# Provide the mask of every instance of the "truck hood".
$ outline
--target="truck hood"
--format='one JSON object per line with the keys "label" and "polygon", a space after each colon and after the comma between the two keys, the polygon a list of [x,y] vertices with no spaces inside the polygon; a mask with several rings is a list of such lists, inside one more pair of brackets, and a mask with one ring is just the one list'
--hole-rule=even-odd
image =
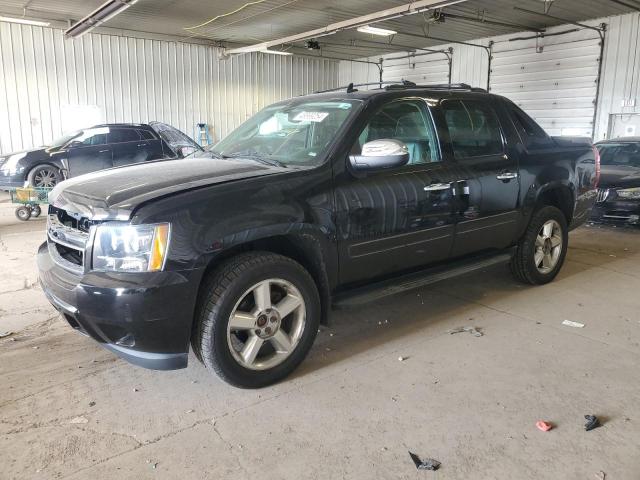
{"label": "truck hood", "polygon": [[254,177],[284,172],[284,168],[262,164],[254,160],[240,158],[226,159],[216,159],[201,157],[194,157],[183,159],[154,162],[106,170],[81,176],[59,183],[50,194],[49,201],[51,205],[94,220],[128,220],[135,209],[143,203],[178,192]]}

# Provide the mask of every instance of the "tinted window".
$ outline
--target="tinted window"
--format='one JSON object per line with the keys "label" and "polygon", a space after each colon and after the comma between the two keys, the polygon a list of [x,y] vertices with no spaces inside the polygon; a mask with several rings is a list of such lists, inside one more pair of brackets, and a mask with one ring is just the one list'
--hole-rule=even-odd
{"label": "tinted window", "polygon": [[362,146],[368,142],[381,139],[398,139],[407,145],[410,157],[409,164],[421,164],[439,161],[438,146],[434,128],[428,111],[423,101],[411,101],[395,101],[384,106],[373,116],[359,137],[357,142],[352,151],[356,154],[360,153]]}
{"label": "tinted window", "polygon": [[636,143],[612,143],[610,144],[603,144],[597,145],[600,155],[601,165],[626,165],[636,167],[640,167],[640,144]]}
{"label": "tinted window", "polygon": [[107,136],[108,128],[104,127],[99,127],[97,128],[93,128],[87,129],[77,133],[74,138],[70,139],[70,146],[89,146],[107,144]]}
{"label": "tinted window", "polygon": [[149,131],[145,130],[138,130],[137,132],[143,140],[154,140],[156,139],[154,135]]}
{"label": "tinted window", "polygon": [[464,158],[499,154],[503,153],[503,143],[499,123],[494,111],[484,102],[474,101],[447,101],[442,104],[450,136],[455,158]]}
{"label": "tinted window", "polygon": [[509,103],[507,107],[517,130],[525,146],[529,148],[542,148],[551,145],[552,142],[544,130],[530,117],[523,111],[515,105]]}
{"label": "tinted window", "polygon": [[136,130],[130,129],[112,129],[109,134],[109,143],[119,143],[132,141],[136,141],[140,140],[140,137]]}

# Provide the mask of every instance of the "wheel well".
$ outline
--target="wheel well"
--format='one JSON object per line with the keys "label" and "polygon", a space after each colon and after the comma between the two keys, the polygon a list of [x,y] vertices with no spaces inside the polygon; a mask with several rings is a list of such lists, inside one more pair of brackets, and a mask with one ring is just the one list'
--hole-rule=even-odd
{"label": "wheel well", "polygon": [[291,258],[303,266],[309,273],[313,279],[318,289],[321,302],[321,324],[328,324],[328,314],[331,303],[330,295],[331,291],[325,262],[322,253],[322,248],[316,238],[307,234],[293,234],[291,235],[280,235],[251,241],[231,248],[214,257],[209,263],[205,271],[205,276],[217,268],[222,261],[248,251],[266,251],[282,255]]}
{"label": "wheel well", "polygon": [[562,211],[567,221],[567,225],[571,223],[573,217],[574,207],[574,202],[573,195],[569,188],[564,187],[562,188],[554,188],[546,190],[539,195],[536,206],[539,207],[545,205],[554,206]]}

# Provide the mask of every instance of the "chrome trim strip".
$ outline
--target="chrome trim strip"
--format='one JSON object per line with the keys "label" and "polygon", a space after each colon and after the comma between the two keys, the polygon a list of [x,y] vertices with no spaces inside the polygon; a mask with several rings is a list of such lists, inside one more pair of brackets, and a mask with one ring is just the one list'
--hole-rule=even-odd
{"label": "chrome trim strip", "polygon": [[54,214],[48,214],[47,231],[48,237],[54,242],[73,249],[84,252],[89,236],[89,234],[62,224]]}

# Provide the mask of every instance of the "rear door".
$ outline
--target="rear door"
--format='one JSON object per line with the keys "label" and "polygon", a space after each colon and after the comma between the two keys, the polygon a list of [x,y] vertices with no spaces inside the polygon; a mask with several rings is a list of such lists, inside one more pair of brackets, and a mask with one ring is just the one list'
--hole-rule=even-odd
{"label": "rear door", "polygon": [[403,141],[408,147],[410,159],[407,165],[396,170],[373,172],[361,177],[347,172],[337,178],[335,188],[341,283],[351,283],[413,268],[446,259],[449,255],[453,241],[454,228],[452,184],[456,173],[443,161],[430,112],[424,99],[418,97],[389,101],[373,113],[352,148],[352,154],[359,154],[364,143],[380,139],[394,139]]}
{"label": "rear door", "polygon": [[508,150],[504,132],[496,109],[486,100],[474,98],[445,100],[441,104],[441,111],[449,134],[451,153],[460,173],[456,187],[456,194],[458,202],[455,240],[452,255],[458,256],[487,249],[507,247],[514,241],[518,225],[518,202],[520,185],[518,169],[517,154]]}
{"label": "rear door", "polygon": [[112,167],[112,151],[107,142],[109,127],[96,127],[83,130],[82,134],[76,137],[65,147],[66,153],[65,163],[67,163],[68,177],[72,177],[105,169]]}
{"label": "rear door", "polygon": [[148,159],[147,142],[143,140],[137,130],[133,128],[125,128],[120,127],[111,129],[108,136],[109,142],[113,151],[113,163],[115,167],[123,166],[143,162]]}

